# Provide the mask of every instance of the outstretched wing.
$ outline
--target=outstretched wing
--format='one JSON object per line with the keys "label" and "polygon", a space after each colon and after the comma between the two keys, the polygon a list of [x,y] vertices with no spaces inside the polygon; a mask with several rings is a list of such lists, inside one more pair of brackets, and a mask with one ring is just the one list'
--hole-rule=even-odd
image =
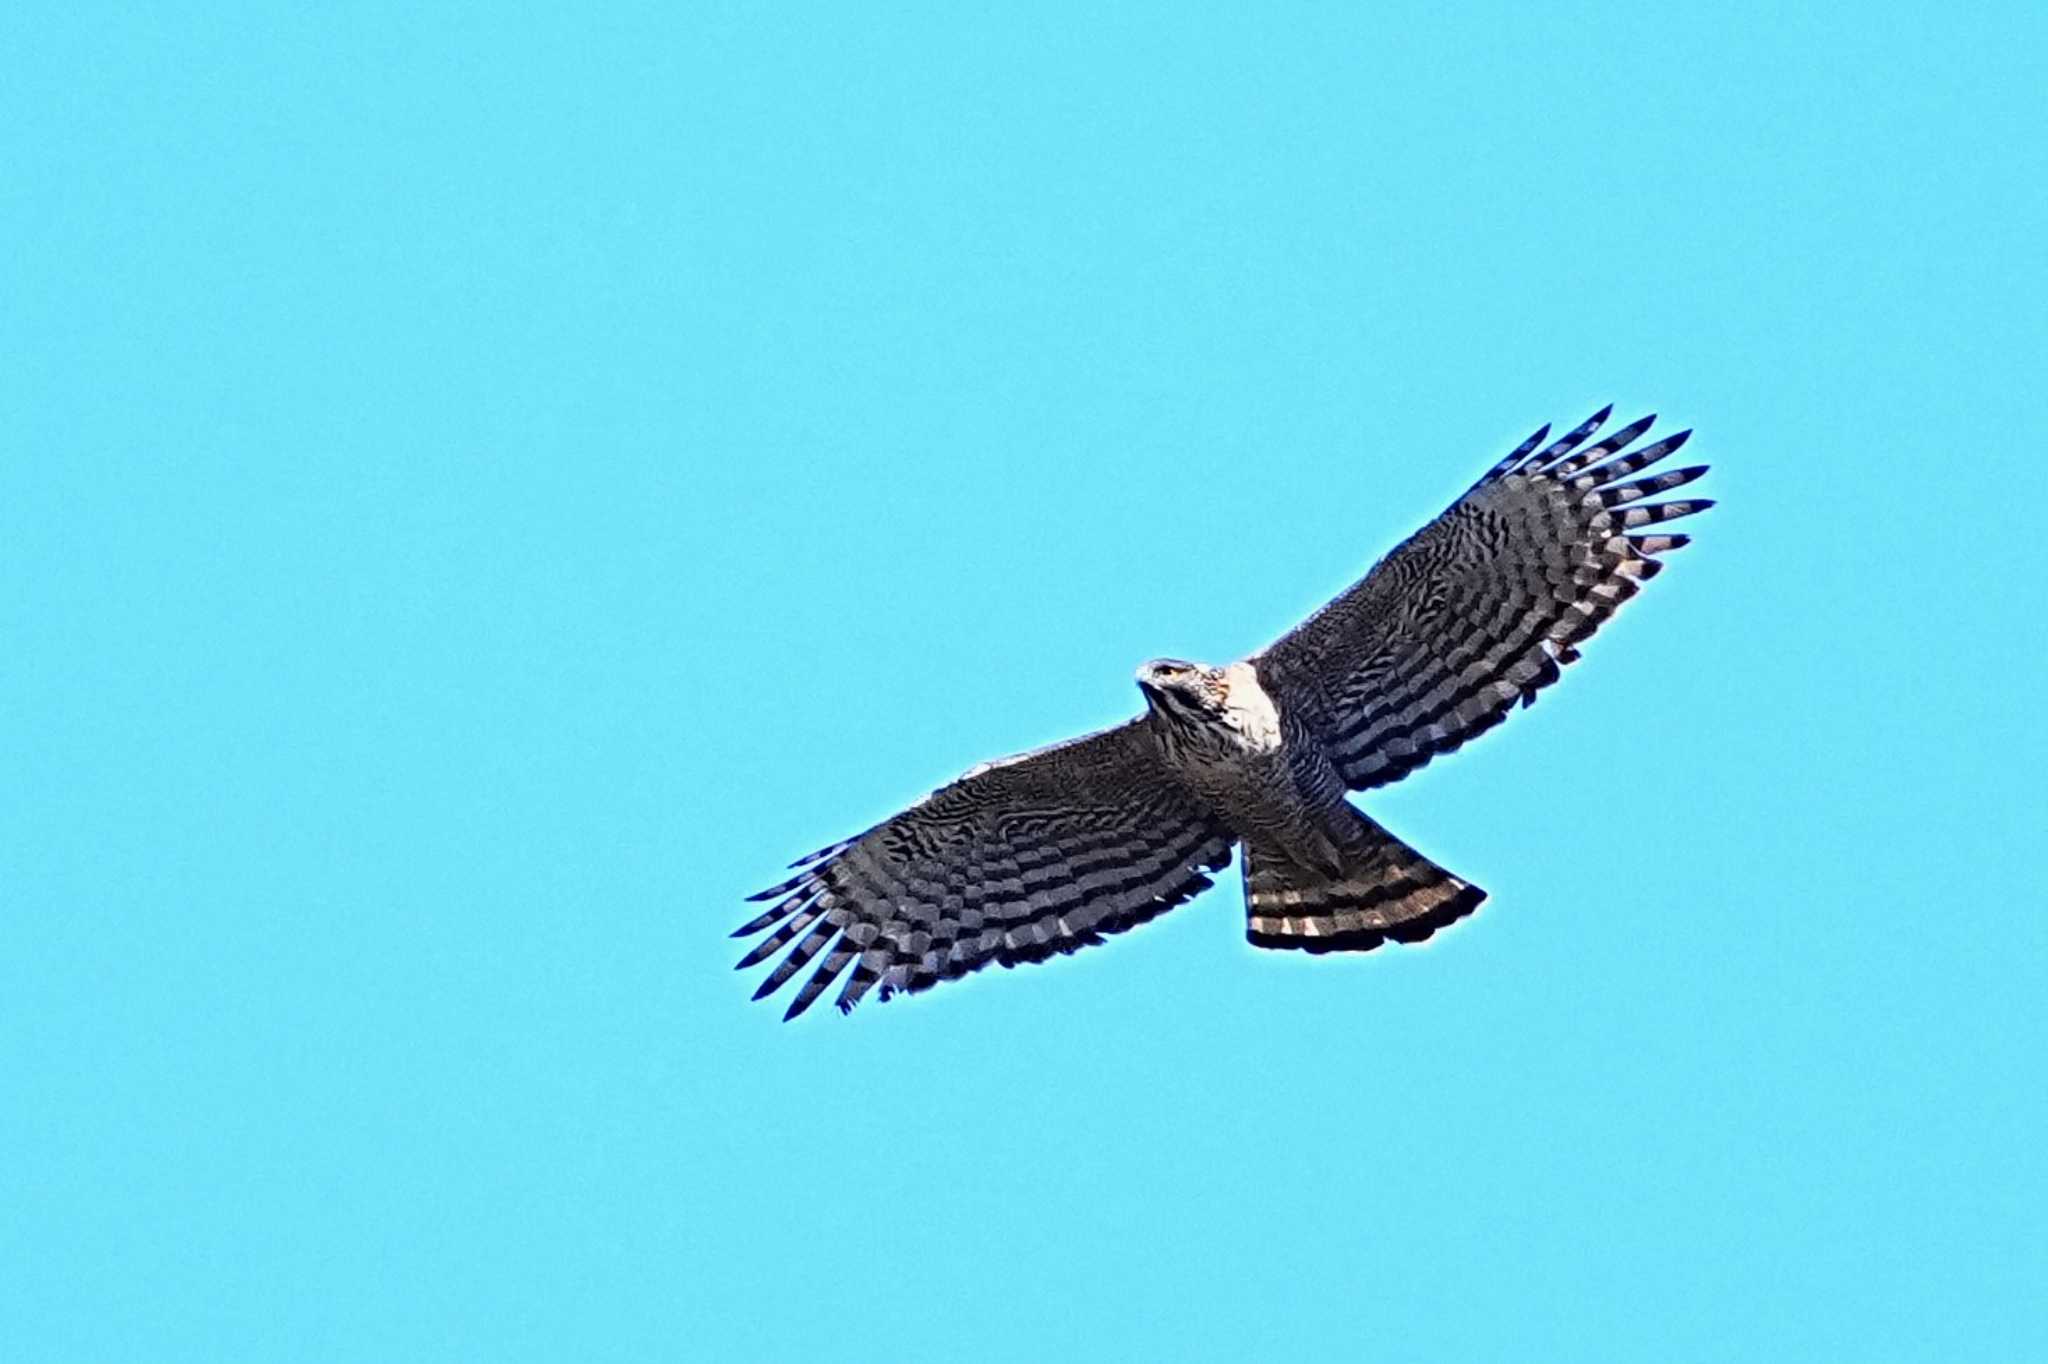
{"label": "outstretched wing", "polygon": [[1518,700],[1526,704],[1578,656],[1576,648],[1663,566],[1655,556],[1687,544],[1687,535],[1633,533],[1712,506],[1707,500],[1646,503],[1641,499],[1688,484],[1707,470],[1697,466],[1634,478],[1685,444],[1688,430],[1624,454],[1655,420],[1646,416],[1581,449],[1612,411],[1608,407],[1548,447],[1543,427],[1480,479],[1457,503],[1379,562],[1365,578],[1254,659],[1262,684],[1324,739],[1349,787],[1360,790],[1390,782],[1502,721]]}
{"label": "outstretched wing", "polygon": [[791,947],[754,995],[767,996],[824,954],[784,1016],[801,1014],[850,965],[853,969],[837,999],[845,1012],[879,981],[884,999],[896,990],[920,990],[996,961],[1008,966],[1074,950],[1159,915],[1210,885],[1204,873],[1228,862],[1233,836],[1193,806],[1168,777],[1153,742],[1134,721],[1069,742],[978,767],[866,833],[798,860],[799,875],[752,898],[777,903],[733,934],[738,938],[775,929],[737,964],[748,969]]}

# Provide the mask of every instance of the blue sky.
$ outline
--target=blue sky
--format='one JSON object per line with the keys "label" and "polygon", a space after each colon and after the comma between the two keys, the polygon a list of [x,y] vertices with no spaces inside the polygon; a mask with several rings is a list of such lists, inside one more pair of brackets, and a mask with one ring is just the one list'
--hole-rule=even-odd
{"label": "blue sky", "polygon": [[[2045,1355],[2044,973],[2038,532],[2048,221],[2040,8],[1264,6],[1235,15],[1176,6],[243,9],[10,6],[0,32],[0,1152],[0,1332],[16,1360],[2018,1358]],[[1528,429],[1612,402],[1694,428],[1719,506],[1682,557],[1529,713],[1371,801],[1375,816],[1494,898],[1428,947],[1312,961],[1247,948],[1234,869],[1197,902],[1089,954],[785,1027],[732,970],[740,902],[792,856],[873,822],[974,762],[1125,717],[1145,657],[1230,658],[1264,644],[1422,523]]]}

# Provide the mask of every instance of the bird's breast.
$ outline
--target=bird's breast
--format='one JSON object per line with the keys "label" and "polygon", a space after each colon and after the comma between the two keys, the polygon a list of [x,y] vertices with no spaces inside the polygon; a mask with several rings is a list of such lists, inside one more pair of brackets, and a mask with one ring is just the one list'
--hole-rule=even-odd
{"label": "bird's breast", "polygon": [[1275,754],[1284,746],[1278,707],[1258,680],[1254,666],[1248,662],[1237,662],[1222,670],[1226,686],[1226,698],[1223,714],[1224,721],[1246,750],[1255,754]]}

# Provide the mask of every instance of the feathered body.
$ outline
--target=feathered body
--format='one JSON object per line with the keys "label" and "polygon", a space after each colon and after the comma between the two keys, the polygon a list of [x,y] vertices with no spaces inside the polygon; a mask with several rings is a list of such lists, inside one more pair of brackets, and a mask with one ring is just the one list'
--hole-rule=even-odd
{"label": "feathered body", "polygon": [[1348,845],[1351,810],[1335,767],[1315,737],[1291,716],[1283,717],[1249,661],[1216,668],[1160,659],[1139,670],[1139,686],[1149,705],[1145,731],[1157,741],[1164,767],[1199,806],[1243,841],[1264,843],[1303,867],[1340,868]]}
{"label": "feathered body", "polygon": [[794,1017],[851,966],[838,1002],[846,1010],[879,982],[883,993],[920,989],[994,961],[1009,965],[1075,949],[1155,916],[1197,894],[1242,843],[1249,939],[1258,946],[1330,951],[1421,939],[1477,907],[1486,894],[1423,857],[1355,808],[1345,793],[1386,784],[1493,726],[1560,677],[1560,668],[1686,537],[1637,531],[1711,506],[1704,500],[1645,503],[1642,498],[1692,482],[1704,466],[1633,478],[1684,444],[1688,431],[1623,454],[1652,424],[1646,417],[1589,446],[1606,410],[1547,447],[1541,429],[1348,591],[1258,655],[1220,668],[1160,659],[1138,670],[1147,713],[1122,726],[978,767],[866,833],[798,860],[797,875],[754,898],[777,901],[735,936],[775,930],[740,961],[744,968],[790,948],[756,994],[766,995],[824,955],[787,1013]]}

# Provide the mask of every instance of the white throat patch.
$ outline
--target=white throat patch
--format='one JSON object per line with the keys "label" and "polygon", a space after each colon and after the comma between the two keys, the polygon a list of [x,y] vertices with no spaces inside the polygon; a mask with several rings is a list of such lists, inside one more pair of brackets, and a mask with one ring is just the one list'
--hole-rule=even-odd
{"label": "white throat patch", "polygon": [[1259,683],[1253,665],[1246,660],[1227,665],[1221,672],[1226,684],[1224,715],[1227,724],[1244,738],[1248,746],[1258,751],[1274,751],[1282,745],[1279,718],[1275,704]]}

